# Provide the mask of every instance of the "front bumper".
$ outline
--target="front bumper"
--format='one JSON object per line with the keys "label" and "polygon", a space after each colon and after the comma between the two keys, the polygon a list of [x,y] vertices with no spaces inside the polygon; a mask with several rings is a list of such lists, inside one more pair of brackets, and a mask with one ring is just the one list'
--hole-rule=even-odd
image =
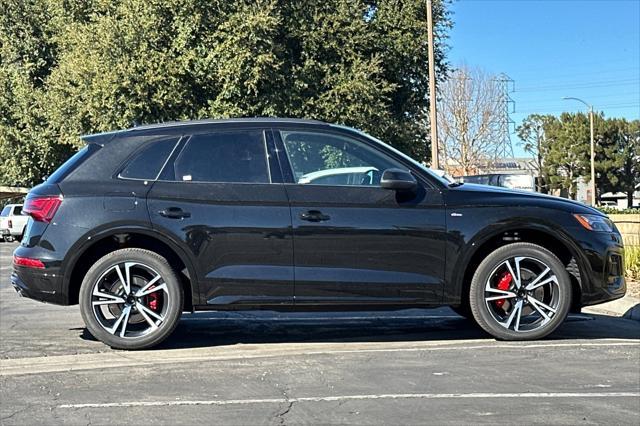
{"label": "front bumper", "polygon": [[589,231],[585,238],[580,241],[582,252],[579,260],[581,281],[581,306],[587,306],[602,303],[621,298],[626,294],[626,288],[624,258],[624,249],[621,236],[617,233],[601,233]]}

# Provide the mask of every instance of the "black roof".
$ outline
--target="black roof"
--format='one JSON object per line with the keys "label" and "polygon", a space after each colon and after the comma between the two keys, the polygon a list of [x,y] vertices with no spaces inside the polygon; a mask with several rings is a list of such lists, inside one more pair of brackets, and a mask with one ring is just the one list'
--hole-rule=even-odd
{"label": "black roof", "polygon": [[83,135],[82,138],[87,143],[91,142],[95,143],[102,144],[112,139],[115,135],[126,132],[146,131],[157,129],[168,129],[185,126],[193,126],[213,124],[234,123],[261,123],[266,124],[289,123],[303,124],[332,125],[329,123],[308,119],[268,117],[257,117],[253,118],[239,118],[217,119],[205,119],[195,120],[175,121],[141,125],[126,129],[106,132],[93,134]]}
{"label": "black roof", "polygon": [[179,126],[211,124],[232,123],[284,123],[329,124],[324,122],[316,120],[292,118],[262,117],[256,117],[252,118],[239,118],[217,119],[185,120],[187,121],[175,121],[152,124],[147,124],[134,127],[127,130],[144,130],[158,128],[175,127]]}

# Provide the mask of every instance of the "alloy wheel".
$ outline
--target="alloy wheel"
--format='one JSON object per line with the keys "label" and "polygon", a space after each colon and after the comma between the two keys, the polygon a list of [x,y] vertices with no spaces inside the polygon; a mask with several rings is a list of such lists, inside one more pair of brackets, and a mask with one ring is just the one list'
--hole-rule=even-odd
{"label": "alloy wheel", "polygon": [[484,293],[484,301],[490,314],[496,322],[506,329],[522,333],[532,332],[543,327],[557,314],[561,301],[561,295],[558,277],[547,264],[538,258],[521,256],[508,258],[494,268],[486,282]]}
{"label": "alloy wheel", "polygon": [[91,304],[93,315],[103,329],[111,334],[124,338],[138,338],[146,335],[158,329],[165,321],[171,302],[167,285],[161,275],[148,265],[136,262],[122,262],[110,267],[96,280],[91,292]]}

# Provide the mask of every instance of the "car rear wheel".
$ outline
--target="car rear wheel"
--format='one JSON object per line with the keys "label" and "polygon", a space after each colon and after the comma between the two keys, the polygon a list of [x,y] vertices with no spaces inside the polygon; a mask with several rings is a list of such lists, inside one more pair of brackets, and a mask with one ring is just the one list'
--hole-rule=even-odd
{"label": "car rear wheel", "polygon": [[499,248],[486,257],[476,270],[470,288],[470,302],[471,310],[476,321],[486,332],[501,340],[530,340],[543,338],[555,330],[565,319],[571,305],[571,285],[569,276],[563,264],[555,255],[545,248],[529,243],[514,243]]}
{"label": "car rear wheel", "polygon": [[150,251],[136,248],[129,248],[115,251],[99,259],[88,271],[82,283],[79,295],[81,314],[88,329],[93,336],[113,348],[126,349],[144,349],[158,344],[171,334],[177,325],[183,308],[183,293],[181,285],[173,270],[164,258]]}

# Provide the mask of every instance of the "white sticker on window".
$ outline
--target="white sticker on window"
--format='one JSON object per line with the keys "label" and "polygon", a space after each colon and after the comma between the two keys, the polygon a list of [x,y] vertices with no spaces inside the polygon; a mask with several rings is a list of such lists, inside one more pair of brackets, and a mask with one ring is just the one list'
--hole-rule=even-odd
{"label": "white sticker on window", "polygon": [[192,176],[190,175],[183,175],[182,180],[185,181],[190,181],[192,180]]}

